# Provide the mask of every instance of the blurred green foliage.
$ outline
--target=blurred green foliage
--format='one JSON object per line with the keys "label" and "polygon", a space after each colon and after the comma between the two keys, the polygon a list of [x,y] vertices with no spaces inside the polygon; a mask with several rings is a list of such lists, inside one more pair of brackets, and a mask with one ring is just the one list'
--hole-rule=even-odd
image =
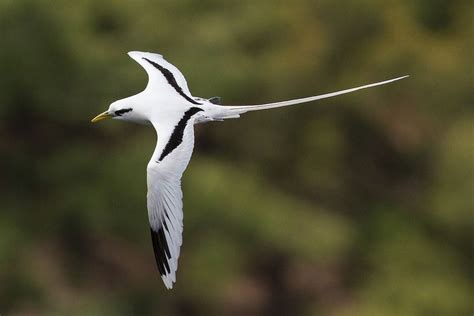
{"label": "blurred green foliage", "polygon": [[[395,1],[353,0],[336,3],[328,0],[287,2],[253,1],[83,1],[1,0],[0,5],[0,134],[2,211],[0,217],[0,314],[5,315],[444,315],[466,315],[472,313],[473,133],[473,5],[467,1]],[[175,289],[166,291],[156,270],[148,230],[145,195],[145,167],[155,145],[155,132],[148,128],[114,122],[91,125],[88,120],[117,99],[137,93],[147,83],[144,71],[124,54],[131,49],[160,52],[183,71],[195,96],[221,95],[225,104],[251,104],[323,93],[407,74],[412,78],[391,85],[312,104],[245,115],[242,119],[196,126],[196,151],[183,180],[185,211],[184,240]]]}

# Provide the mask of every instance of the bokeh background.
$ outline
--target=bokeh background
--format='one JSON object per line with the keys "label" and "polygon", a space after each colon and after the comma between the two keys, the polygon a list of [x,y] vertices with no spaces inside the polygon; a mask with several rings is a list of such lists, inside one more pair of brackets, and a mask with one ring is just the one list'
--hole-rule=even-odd
{"label": "bokeh background", "polygon": [[[473,169],[473,6],[471,1],[406,0],[394,1],[357,0],[341,1],[185,1],[44,1],[0,0],[0,148],[1,155],[0,270],[0,315],[468,315],[473,312],[472,247],[474,174]],[[140,92],[148,81],[145,72],[125,54],[130,50],[158,51],[182,70],[195,97],[221,96],[224,104],[250,104],[283,100],[333,91],[408,74],[411,78],[385,86],[310,104],[244,115],[241,119],[196,126],[196,150],[183,179],[185,226],[177,279],[174,290],[166,291],[155,266],[147,221],[145,168],[155,145],[155,132],[147,127],[110,121],[92,125],[89,120],[113,101]]]}

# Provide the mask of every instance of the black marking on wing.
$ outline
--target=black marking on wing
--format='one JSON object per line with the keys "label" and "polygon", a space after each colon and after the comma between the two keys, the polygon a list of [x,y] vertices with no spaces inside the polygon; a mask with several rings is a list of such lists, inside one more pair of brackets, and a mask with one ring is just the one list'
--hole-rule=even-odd
{"label": "black marking on wing", "polygon": [[114,115],[121,116],[125,113],[132,111],[134,110],[131,108],[126,108],[128,109],[124,109],[118,110],[114,112],[116,114]]}
{"label": "black marking on wing", "polygon": [[212,97],[208,99],[208,101],[214,104],[219,105],[221,104],[221,98],[217,96],[213,97]]}
{"label": "black marking on wing", "polygon": [[[164,221],[162,222],[163,226],[166,230],[167,231],[169,232],[168,225],[167,227],[166,221]],[[168,215],[167,217],[169,218]]]}
{"label": "black marking on wing", "polygon": [[171,270],[167,259],[171,259],[171,254],[166,240],[164,230],[161,226],[156,233],[152,228],[150,229],[152,241],[156,262],[160,275],[165,275],[171,273]]}
{"label": "black marking on wing", "polygon": [[168,82],[177,92],[179,94],[185,98],[189,102],[194,104],[199,105],[201,104],[184,93],[182,89],[178,84],[172,72],[158,64],[152,61],[145,57],[141,57],[156,68],[161,72]]}
{"label": "black marking on wing", "polygon": [[203,111],[203,110],[197,107],[193,107],[185,112],[183,116],[175,127],[165,147],[158,160],[158,162],[163,160],[166,156],[179,146],[182,143],[184,131],[186,127],[187,123],[192,116],[198,112]]}

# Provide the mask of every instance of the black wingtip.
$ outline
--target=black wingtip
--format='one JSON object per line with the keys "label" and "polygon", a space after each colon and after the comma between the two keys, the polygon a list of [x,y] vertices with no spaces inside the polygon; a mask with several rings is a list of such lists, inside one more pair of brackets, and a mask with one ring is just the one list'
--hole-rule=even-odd
{"label": "black wingtip", "polygon": [[163,276],[172,273],[167,259],[171,259],[171,254],[166,240],[164,230],[161,226],[156,233],[153,228],[150,228],[151,237],[157,266],[161,276]]}

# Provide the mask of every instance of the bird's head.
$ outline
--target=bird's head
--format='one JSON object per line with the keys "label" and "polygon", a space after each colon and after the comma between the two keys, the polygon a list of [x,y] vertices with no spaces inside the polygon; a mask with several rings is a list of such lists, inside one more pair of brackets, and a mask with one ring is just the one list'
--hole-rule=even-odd
{"label": "bird's head", "polygon": [[147,123],[148,121],[142,113],[140,113],[139,108],[135,106],[130,98],[119,100],[114,102],[110,105],[108,110],[94,117],[94,118],[90,121],[94,123],[106,119],[111,119],[109,118],[133,122],[138,123]]}

